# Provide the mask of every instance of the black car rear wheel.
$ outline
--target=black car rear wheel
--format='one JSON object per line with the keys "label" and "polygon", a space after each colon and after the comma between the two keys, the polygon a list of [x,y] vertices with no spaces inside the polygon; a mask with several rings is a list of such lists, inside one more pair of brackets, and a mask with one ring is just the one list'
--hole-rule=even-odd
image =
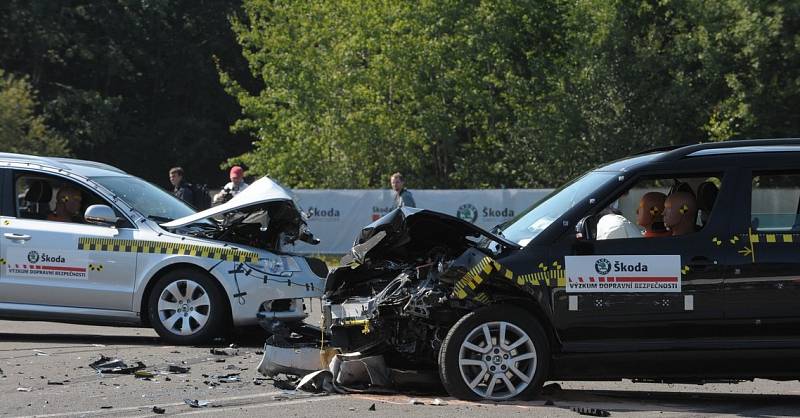
{"label": "black car rear wheel", "polygon": [[525,311],[517,307],[494,305],[469,313],[458,321],[450,330],[443,343],[439,356],[440,375],[445,388],[454,397],[471,400],[490,400],[527,399],[532,397],[540,390],[549,370],[550,349],[546,334],[537,320]]}

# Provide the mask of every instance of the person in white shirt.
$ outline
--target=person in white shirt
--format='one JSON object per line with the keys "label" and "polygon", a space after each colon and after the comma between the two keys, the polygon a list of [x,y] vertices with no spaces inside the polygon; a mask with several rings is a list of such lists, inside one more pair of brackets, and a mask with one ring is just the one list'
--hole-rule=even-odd
{"label": "person in white shirt", "polygon": [[213,204],[216,205],[223,203],[227,201],[240,192],[246,189],[249,185],[244,181],[243,170],[241,166],[233,166],[231,169],[229,174],[230,182],[225,185],[221,191],[214,196],[213,200]]}

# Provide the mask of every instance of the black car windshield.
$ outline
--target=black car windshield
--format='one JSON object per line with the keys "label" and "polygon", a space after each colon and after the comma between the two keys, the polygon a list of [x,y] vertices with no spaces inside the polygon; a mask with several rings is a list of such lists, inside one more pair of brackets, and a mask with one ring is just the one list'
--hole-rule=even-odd
{"label": "black car windshield", "polygon": [[560,187],[541,200],[530,207],[511,220],[501,226],[499,230],[505,238],[520,245],[525,246],[562,215],[578,203],[590,198],[592,193],[611,179],[618,176],[619,172],[599,171],[592,171]]}
{"label": "black car windshield", "polygon": [[155,185],[136,177],[130,176],[104,176],[100,177],[92,177],[93,180],[110,190],[119,198],[144,215],[159,222],[165,222],[194,214],[195,210],[179,199]]}

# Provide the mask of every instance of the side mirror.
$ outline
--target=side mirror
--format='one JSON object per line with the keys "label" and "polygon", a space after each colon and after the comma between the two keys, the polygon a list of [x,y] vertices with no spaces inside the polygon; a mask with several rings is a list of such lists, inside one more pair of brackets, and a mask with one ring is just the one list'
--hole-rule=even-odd
{"label": "side mirror", "polygon": [[112,208],[106,205],[91,205],[86,210],[84,216],[85,221],[92,224],[111,226],[115,226],[119,220]]}
{"label": "side mirror", "polygon": [[590,216],[586,216],[578,221],[575,226],[576,238],[580,241],[585,241],[590,239],[591,235],[589,229],[589,220]]}

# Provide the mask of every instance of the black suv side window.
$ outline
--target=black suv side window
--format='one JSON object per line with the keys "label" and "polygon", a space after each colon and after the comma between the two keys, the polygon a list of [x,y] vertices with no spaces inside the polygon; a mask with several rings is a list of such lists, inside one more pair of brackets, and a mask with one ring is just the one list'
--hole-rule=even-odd
{"label": "black suv side window", "polygon": [[654,238],[690,234],[701,230],[708,222],[722,183],[722,174],[688,175],[676,175],[672,176],[644,177],[627,189],[615,200],[593,217],[593,237],[598,240],[628,238]]}
{"label": "black suv side window", "polygon": [[754,172],[752,179],[751,204],[751,226],[755,232],[800,232],[800,172]]}

